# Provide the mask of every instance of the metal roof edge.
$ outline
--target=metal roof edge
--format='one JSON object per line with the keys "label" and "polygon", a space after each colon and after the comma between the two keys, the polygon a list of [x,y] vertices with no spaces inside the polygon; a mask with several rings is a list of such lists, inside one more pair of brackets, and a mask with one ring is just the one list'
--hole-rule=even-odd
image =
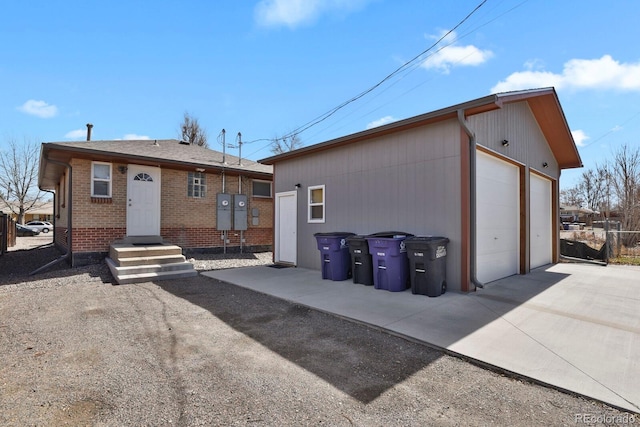
{"label": "metal roof edge", "polygon": [[471,115],[486,111],[486,109],[479,110],[474,113],[473,109],[485,106],[495,105],[495,108],[500,108],[503,103],[515,102],[539,95],[544,92],[555,93],[554,88],[541,88],[510,92],[505,92],[493,94],[426,113],[398,121],[378,127],[358,132],[288,152],[261,159],[258,162],[270,165],[289,158],[301,156],[329,148],[329,147],[358,141],[367,138],[403,130],[421,123],[431,121],[439,118],[448,119],[450,115],[461,109]]}

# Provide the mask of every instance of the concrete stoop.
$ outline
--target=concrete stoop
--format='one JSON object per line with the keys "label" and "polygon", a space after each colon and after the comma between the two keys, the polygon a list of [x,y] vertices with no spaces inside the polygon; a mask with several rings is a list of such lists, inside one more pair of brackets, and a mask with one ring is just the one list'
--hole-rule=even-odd
{"label": "concrete stoop", "polygon": [[193,265],[185,259],[179,246],[153,242],[140,243],[130,242],[116,242],[110,246],[109,257],[106,258],[106,262],[113,276],[118,284],[126,284],[157,280],[184,278],[199,275]]}

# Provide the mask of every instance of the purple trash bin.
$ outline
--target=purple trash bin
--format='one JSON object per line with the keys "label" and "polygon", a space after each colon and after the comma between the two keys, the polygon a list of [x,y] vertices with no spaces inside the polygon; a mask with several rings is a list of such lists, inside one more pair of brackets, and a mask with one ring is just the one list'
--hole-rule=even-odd
{"label": "purple trash bin", "polygon": [[404,291],[410,287],[409,276],[409,262],[404,244],[404,240],[413,234],[393,232],[391,233],[377,233],[366,237],[372,259],[374,288],[397,292]]}
{"label": "purple trash bin", "polygon": [[321,254],[321,262],[322,278],[337,281],[341,281],[346,280],[351,277],[351,259],[346,238],[355,234],[354,233],[342,232],[331,232],[329,233],[315,233],[314,236],[317,241],[317,246]]}

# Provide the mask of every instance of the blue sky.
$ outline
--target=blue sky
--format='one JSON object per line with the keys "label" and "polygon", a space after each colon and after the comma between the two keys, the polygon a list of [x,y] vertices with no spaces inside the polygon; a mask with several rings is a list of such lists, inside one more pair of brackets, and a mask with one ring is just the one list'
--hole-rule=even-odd
{"label": "blue sky", "polygon": [[[185,111],[197,118],[208,133],[211,148],[221,150],[217,138],[222,128],[227,130],[227,143],[233,143],[241,131],[244,156],[256,160],[271,155],[267,140],[287,134],[364,91],[431,46],[479,5],[482,0],[446,2],[418,0],[309,0],[215,1],[195,0],[142,2],[113,0],[105,2],[67,0],[63,2],[34,0],[27,2],[4,2],[0,19],[0,150],[10,141],[72,141],[86,138],[86,123],[94,123],[92,139],[158,139],[179,137],[178,129]],[[640,28],[640,1],[488,0],[467,20],[413,66],[299,135],[306,146],[385,123],[413,116],[501,91],[555,86],[586,168],[607,159],[623,144],[638,147],[640,128]],[[582,170],[563,171],[562,188],[576,184]]]}

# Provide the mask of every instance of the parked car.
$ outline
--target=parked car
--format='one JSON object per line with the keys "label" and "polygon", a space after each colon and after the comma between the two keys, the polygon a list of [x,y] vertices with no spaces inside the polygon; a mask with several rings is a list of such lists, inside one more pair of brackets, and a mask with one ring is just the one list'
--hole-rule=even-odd
{"label": "parked car", "polygon": [[49,222],[45,221],[30,221],[24,225],[26,225],[26,226],[37,230],[43,233],[47,233],[51,230],[53,229],[53,225]]}
{"label": "parked car", "polygon": [[40,231],[34,228],[28,227],[20,224],[16,224],[16,228],[17,236],[23,237],[26,236],[36,236],[40,234]]}

